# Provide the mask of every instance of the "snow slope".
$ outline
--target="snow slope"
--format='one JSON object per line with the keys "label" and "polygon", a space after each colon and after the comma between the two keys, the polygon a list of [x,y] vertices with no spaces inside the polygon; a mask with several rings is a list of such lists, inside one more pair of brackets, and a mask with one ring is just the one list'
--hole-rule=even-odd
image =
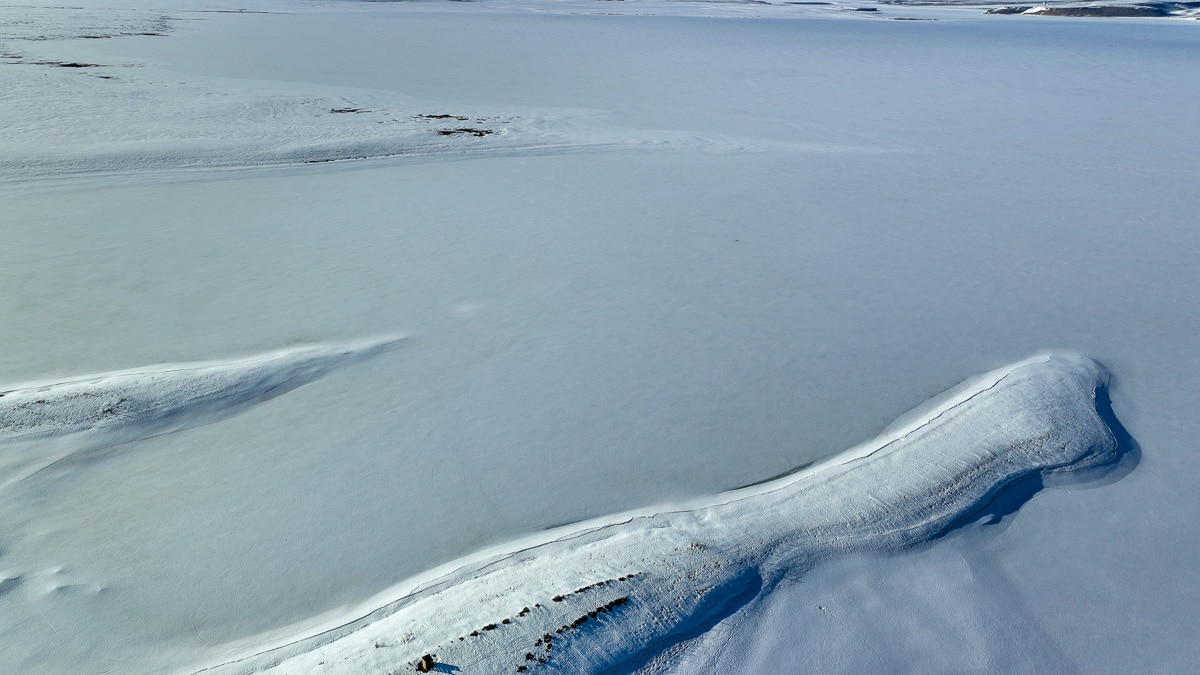
{"label": "snow slope", "polygon": [[[363,616],[407,593],[391,587],[450,560],[564,523],[721,492],[802,466],[876,435],[891,418],[966,376],[1049,346],[1085,351],[1114,369],[1113,406],[1146,453],[1137,471],[1101,490],[1046,490],[1010,519],[898,554],[869,551],[826,558],[797,584],[782,583],[648,667],[793,673],[816,661],[832,671],[1196,671],[1198,506],[1193,492],[1198,456],[1200,237],[1195,226],[1199,98],[1180,83],[1200,78],[1195,22],[984,17],[977,9],[819,7],[577,0],[559,3],[293,3],[289,14],[191,12],[183,2],[82,3],[91,9],[3,5],[0,108],[0,382],[49,381],[180,359],[211,362],[291,344],[341,344],[351,336],[417,332],[402,356],[344,370],[218,423],[147,437],[57,464],[0,492],[0,667],[16,672],[173,672],[241,656]],[[99,430],[11,442],[52,459],[101,434]],[[438,134],[494,115],[513,120],[510,135]],[[389,159],[305,163],[412,149]]]}
{"label": "snow slope", "polygon": [[12,465],[13,460],[44,462],[49,449],[77,453],[117,445],[220,420],[318,379],[337,368],[368,358],[395,346],[402,338],[393,337],[331,345],[299,347],[241,359],[198,363],[165,364],[48,382],[28,382],[0,388],[0,440],[5,466],[5,483],[28,477]]}
{"label": "snow slope", "polygon": [[878,439],[793,476],[679,507],[624,514],[546,533],[454,562],[398,586],[395,601],[310,637],[301,636],[277,648],[222,664],[215,672],[403,672],[429,653],[441,671],[482,673],[531,672],[596,673],[637,669],[681,640],[698,635],[751,599],[830,556],[864,550],[895,551],[932,539],[997,500],[1004,487],[1032,474],[1083,470],[1117,463],[1121,448],[1097,409],[1097,392],[1108,378],[1096,362],[1078,356],[1049,354],[972,379]]}

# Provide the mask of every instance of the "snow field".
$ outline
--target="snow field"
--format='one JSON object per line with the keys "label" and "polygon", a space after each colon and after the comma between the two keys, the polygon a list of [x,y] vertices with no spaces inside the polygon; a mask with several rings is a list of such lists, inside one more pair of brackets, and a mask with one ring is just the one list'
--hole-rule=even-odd
{"label": "snow field", "polygon": [[[967,375],[1049,346],[1085,350],[1114,369],[1113,404],[1147,453],[1137,472],[1101,490],[1047,490],[997,527],[893,556],[875,511],[846,503],[849,555],[829,554],[798,583],[770,585],[775,570],[795,579],[812,539],[729,578],[726,592],[682,600],[690,562],[662,563],[644,595],[674,608],[625,663],[695,672],[715,663],[783,673],[815,659],[832,670],[1041,670],[1190,672],[1200,660],[1188,632],[1195,616],[1195,474],[1197,289],[1195,199],[1197,97],[1179,84],[1196,71],[1192,24],[981,16],[976,8],[796,9],[854,20],[773,21],[791,8],[737,3],[555,3],[298,3],[294,14],[194,13],[141,2],[150,12],[5,7],[3,63],[0,210],[0,382],[72,376],[183,358],[214,361],[289,344],[341,344],[347,337],[415,330],[403,353],[339,372],[264,405],[214,406],[216,423],[142,438],[154,424],[88,428],[104,405],[61,406],[64,432],[5,443],[40,459],[75,454],[2,492],[2,663],[18,672],[163,672],[222,662],[399,606],[423,571],[485,547],[500,556],[514,537],[601,514],[686,500],[774,476],[875,435],[894,415]],[[462,628],[494,642],[515,626],[570,625],[592,611],[621,631],[620,574],[577,559],[555,602],[514,607],[503,597],[460,624],[379,634],[367,657],[394,664]],[[721,561],[725,511],[678,546],[696,562]],[[966,464],[930,472],[951,495],[995,476]],[[607,639],[575,630],[554,649],[588,664]],[[621,563],[642,528],[596,544],[594,554]],[[119,441],[124,428],[132,442],[80,454],[78,447]],[[906,462],[889,477],[920,481]],[[886,22],[903,12],[939,22]],[[670,537],[651,547],[671,559]]]}

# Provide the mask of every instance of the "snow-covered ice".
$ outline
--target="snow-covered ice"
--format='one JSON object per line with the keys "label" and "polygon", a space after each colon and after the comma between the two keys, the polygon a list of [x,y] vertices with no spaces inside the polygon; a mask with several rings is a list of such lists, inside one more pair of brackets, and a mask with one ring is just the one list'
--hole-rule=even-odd
{"label": "snow-covered ice", "polygon": [[[983,15],[983,7],[562,0],[463,3],[302,1],[214,2],[84,0],[69,7],[0,3],[0,374],[6,474],[0,484],[0,670],[35,673],[188,672],[254,656],[231,670],[337,655],[407,670],[429,649],[445,664],[477,658],[460,629],[502,645],[505,660],[539,628],[605,607],[602,625],[635,634],[603,660],[643,663],[647,672],[797,672],[819,662],[826,671],[1196,671],[1200,503],[1193,498],[1200,391],[1200,232],[1195,227],[1200,111],[1197,23],[1182,19],[1088,19]],[[931,416],[926,406],[884,431],[890,421],[966,377],[1045,350],[1094,356],[1114,377],[1092,402],[1101,371],[1088,357],[1061,356],[1017,367],[1000,388],[937,419],[942,440],[914,435],[870,457],[840,464],[832,455]],[[1056,434],[1115,435],[1137,469],[1062,490],[1018,421]],[[313,346],[338,354],[364,336],[403,335],[403,346],[251,406]],[[923,495],[943,517],[973,512],[982,492],[1033,470],[964,527],[881,531]],[[607,634],[573,631],[546,667],[585,662]],[[503,580],[523,596],[485,597],[455,616],[431,608]],[[646,547],[645,584],[618,592],[633,540]],[[1001,410],[1014,421],[969,447],[943,442],[976,431]],[[795,522],[740,510],[790,494]],[[162,363],[182,363],[203,387],[163,378]],[[844,539],[795,531],[826,516]],[[482,575],[469,570],[516,548],[530,548]],[[658,603],[672,610],[648,627],[635,613]],[[863,513],[863,528],[844,528],[836,513]],[[1023,451],[991,454],[1008,435]],[[908,461],[933,453],[962,465]],[[697,578],[671,588],[672,569]],[[792,541],[767,555],[758,541]]]}
{"label": "snow-covered ice", "polygon": [[825,143],[801,144],[659,129],[652,132],[613,125],[600,109],[487,105],[466,102],[452,105],[392,91],[343,85],[330,92],[315,92],[311,85],[291,83],[286,75],[270,80],[174,75],[141,61],[107,57],[90,42],[115,38],[148,40],[167,37],[213,10],[144,8],[19,7],[6,8],[14,19],[0,30],[1,61],[13,76],[2,91],[0,180],[76,175],[147,173],[186,169],[220,169],[349,161],[500,155],[556,154],[612,149],[704,151],[803,149],[809,151],[870,151],[878,149]]}

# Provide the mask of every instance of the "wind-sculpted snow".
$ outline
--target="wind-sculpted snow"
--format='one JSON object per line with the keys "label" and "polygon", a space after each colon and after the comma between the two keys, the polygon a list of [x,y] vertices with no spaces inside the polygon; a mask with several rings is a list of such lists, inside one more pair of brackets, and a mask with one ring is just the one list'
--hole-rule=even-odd
{"label": "wind-sculpted snow", "polygon": [[589,673],[637,670],[665,648],[703,632],[755,596],[831,555],[864,550],[896,550],[930,540],[984,507],[1007,485],[1030,474],[1070,471],[1113,463],[1120,455],[1120,444],[1097,408],[1096,392],[1107,383],[1103,367],[1086,357],[1053,355],[1034,358],[971,380],[871,442],[795,475],[675,508],[628,513],[547,532],[446,565],[399,586],[357,615],[335,617],[307,634],[214,667],[221,672],[414,672],[420,664],[440,672],[482,673],[547,672]]}
{"label": "wind-sculpted snow", "polygon": [[344,365],[372,356],[395,345],[401,338],[391,338],[293,348],[240,359],[217,361],[158,365],[47,382],[33,382],[0,388],[0,444],[72,436],[78,447],[91,448],[126,442],[209,423],[229,416],[315,380]]}

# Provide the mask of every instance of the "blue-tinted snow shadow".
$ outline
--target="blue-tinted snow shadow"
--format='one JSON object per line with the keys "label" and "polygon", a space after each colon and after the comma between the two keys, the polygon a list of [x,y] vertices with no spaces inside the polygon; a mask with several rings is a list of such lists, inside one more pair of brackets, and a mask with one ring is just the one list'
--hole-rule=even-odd
{"label": "blue-tinted snow shadow", "polygon": [[[1142,455],[1141,447],[1120,422],[1113,410],[1108,387],[1099,387],[1095,394],[1095,409],[1116,440],[1116,451],[1103,462],[1083,468],[1063,467],[1048,470],[1039,469],[1014,479],[997,489],[993,495],[949,523],[940,531],[928,539],[890,551],[874,551],[885,555],[924,549],[945,538],[958,536],[972,531],[993,534],[1003,531],[1013,521],[1012,516],[1033,497],[1047,487],[1064,487],[1088,489],[1112,484],[1128,475],[1139,465]],[[662,639],[669,643],[647,651],[646,656],[610,672],[635,672],[665,648],[698,637],[745,606],[768,594],[779,584],[799,583],[818,561],[799,561],[780,568],[764,568],[754,575],[759,581],[733,597],[729,597],[720,612],[715,612],[707,621],[696,625],[685,634],[675,635]]]}
{"label": "blue-tinted snow shadow", "polygon": [[662,652],[676,645],[698,638],[729,617],[760,595],[764,586],[764,579],[757,569],[752,567],[744,571],[736,581],[731,584],[729,593],[715,592],[710,594],[696,610],[696,615],[704,618],[679,631],[660,636],[628,660],[616,666],[600,671],[604,675],[612,675],[638,672]]}
{"label": "blue-tinted snow shadow", "polygon": [[1107,461],[1081,469],[1065,467],[1061,470],[1036,470],[1013,480],[998,489],[992,497],[950,523],[943,531],[931,538],[932,541],[951,535],[967,526],[999,527],[1002,531],[1011,521],[1011,516],[1038,493],[1047,487],[1070,487],[1076,489],[1088,489],[1112,484],[1132,472],[1141,461],[1142,453],[1140,446],[1120,422],[1113,411],[1108,386],[1097,388],[1095,395],[1097,412],[1115,438],[1117,445],[1115,453]]}

